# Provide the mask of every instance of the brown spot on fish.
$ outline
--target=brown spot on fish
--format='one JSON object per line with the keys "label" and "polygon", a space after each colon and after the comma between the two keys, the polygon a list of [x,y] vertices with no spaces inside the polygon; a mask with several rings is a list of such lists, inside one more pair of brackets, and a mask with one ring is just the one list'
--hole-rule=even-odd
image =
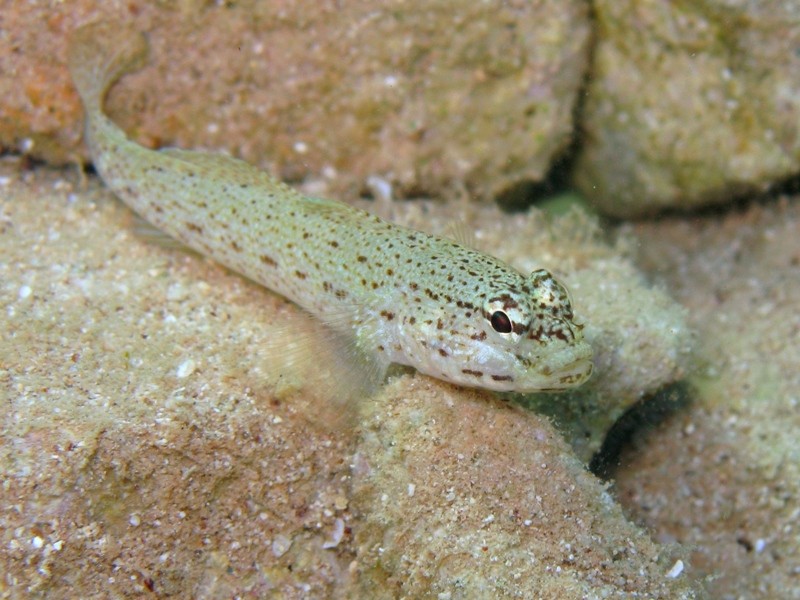
{"label": "brown spot on fish", "polygon": [[480,371],[468,369],[462,369],[462,373],[473,376],[478,377],[483,377],[484,373]]}
{"label": "brown spot on fish", "polygon": [[274,259],[269,256],[265,254],[260,254],[259,258],[262,263],[272,267],[277,267],[277,263]]}
{"label": "brown spot on fish", "polygon": [[514,379],[512,376],[508,375],[491,375],[491,378],[495,381],[513,381]]}

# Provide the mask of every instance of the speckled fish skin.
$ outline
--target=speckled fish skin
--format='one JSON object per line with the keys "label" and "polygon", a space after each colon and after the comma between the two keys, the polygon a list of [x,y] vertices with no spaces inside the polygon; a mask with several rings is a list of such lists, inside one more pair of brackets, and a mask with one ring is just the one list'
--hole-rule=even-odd
{"label": "speckled fish skin", "polygon": [[497,259],[449,240],[395,225],[340,202],[306,197],[245,162],[225,156],[173,149],[149,150],[131,141],[101,112],[105,92],[121,75],[142,64],[148,47],[144,36],[119,24],[102,22],[82,27],[71,38],[68,64],[86,110],[86,138],[96,168],[107,186],[146,220],[183,243],[297,303],[328,326],[351,339],[357,352],[379,366],[382,374],[390,363],[409,365],[426,374],[461,385],[504,391],[527,392],[570,388],[586,381],[592,372],[592,352],[575,321],[567,291],[544,269],[525,277]]}

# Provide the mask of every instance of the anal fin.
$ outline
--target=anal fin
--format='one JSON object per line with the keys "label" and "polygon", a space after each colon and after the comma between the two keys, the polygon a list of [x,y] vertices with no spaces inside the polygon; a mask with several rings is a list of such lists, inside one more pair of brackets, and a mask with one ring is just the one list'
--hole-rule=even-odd
{"label": "anal fin", "polygon": [[138,214],[134,213],[134,217],[133,230],[136,236],[147,242],[164,248],[182,251],[188,253],[197,254],[196,251],[179,240],[162,231]]}

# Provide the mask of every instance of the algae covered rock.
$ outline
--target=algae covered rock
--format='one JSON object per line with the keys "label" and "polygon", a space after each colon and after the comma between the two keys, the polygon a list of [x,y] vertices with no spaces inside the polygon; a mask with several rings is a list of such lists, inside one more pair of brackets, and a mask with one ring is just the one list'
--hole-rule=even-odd
{"label": "algae covered rock", "polygon": [[486,394],[463,392],[437,381],[405,378],[390,385],[384,398],[367,406],[362,423],[362,439],[354,459],[352,503],[361,523],[355,530],[359,597],[380,598],[413,597],[466,598],[623,598],[634,592],[645,597],[700,598],[703,592],[685,576],[668,576],[681,554],[653,542],[645,532],[628,522],[599,481],[588,473],[546,419],[492,399]]}
{"label": "algae covered rock", "polygon": [[553,158],[570,143],[573,104],[586,68],[589,32],[588,5],[582,0],[493,1],[373,2],[362,0],[336,4],[302,1],[286,3],[128,2],[124,7],[80,0],[68,3],[11,3],[3,9],[5,29],[11,33],[0,41],[0,144],[55,163],[86,157],[80,142],[80,108],[62,62],[67,35],[80,24],[100,19],[122,20],[148,33],[153,48],[150,65],[138,75],[124,79],[112,94],[108,107],[113,119],[144,144],[221,149],[269,169],[284,179],[325,178],[332,193],[363,191],[367,177],[378,174],[394,184],[400,195],[441,195],[466,188],[479,197],[488,197],[521,179],[541,179]]}
{"label": "algae covered rock", "polygon": [[800,120],[800,59],[796,50],[800,43],[800,13],[796,4],[772,0],[680,2],[601,0],[595,3],[597,45],[582,118],[586,139],[576,165],[576,178],[582,190],[603,212],[622,217],[645,215],[667,207],[686,208],[729,201],[735,196],[770,185],[800,171],[800,137],[797,125]]}
{"label": "algae covered rock", "polygon": [[643,432],[622,459],[616,478],[620,500],[634,519],[650,528],[658,539],[671,539],[691,548],[693,568],[707,577],[709,592],[716,598],[800,598],[800,525],[800,409],[800,205],[795,197],[770,205],[752,207],[745,211],[687,222],[675,219],[636,227],[644,244],[641,265],[669,284],[674,295],[689,309],[689,322],[698,331],[695,364],[688,379],[693,389],[693,402],[670,419]]}

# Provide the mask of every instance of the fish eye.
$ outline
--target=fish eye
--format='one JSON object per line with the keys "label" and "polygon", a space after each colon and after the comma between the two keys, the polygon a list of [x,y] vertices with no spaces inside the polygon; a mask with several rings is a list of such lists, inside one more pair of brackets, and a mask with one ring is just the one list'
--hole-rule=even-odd
{"label": "fish eye", "polygon": [[499,333],[510,333],[512,330],[512,323],[507,314],[501,311],[495,311],[490,318],[490,322],[493,329]]}

